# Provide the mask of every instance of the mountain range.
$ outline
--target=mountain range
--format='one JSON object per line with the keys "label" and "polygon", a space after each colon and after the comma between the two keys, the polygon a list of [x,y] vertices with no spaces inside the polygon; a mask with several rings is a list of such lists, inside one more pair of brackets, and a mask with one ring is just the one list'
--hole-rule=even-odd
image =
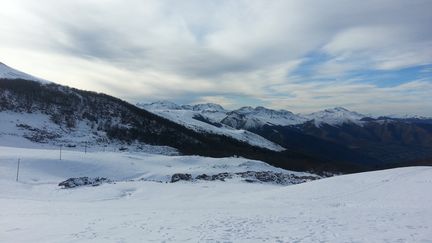
{"label": "mountain range", "polygon": [[199,155],[215,157],[238,156],[265,161],[270,164],[287,169],[320,173],[327,172],[352,172],[411,165],[432,165],[432,119],[421,117],[395,117],[389,116],[371,117],[340,107],[333,108],[308,114],[297,114],[284,110],[275,110],[262,107],[244,107],[234,110],[228,110],[217,104],[181,105],[166,101],[133,104],[105,94],[81,90],[57,84],[29,75],[0,63],[0,136],[2,144],[27,141],[34,143],[53,145],[103,147],[115,145],[120,149],[156,149],[190,155]]}

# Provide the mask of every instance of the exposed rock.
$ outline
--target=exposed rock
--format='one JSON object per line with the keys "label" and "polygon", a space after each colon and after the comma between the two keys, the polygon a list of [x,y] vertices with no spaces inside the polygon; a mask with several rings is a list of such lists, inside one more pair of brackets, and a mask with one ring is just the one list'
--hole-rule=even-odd
{"label": "exposed rock", "polygon": [[225,173],[220,173],[212,176],[212,180],[216,180],[225,181],[225,179],[231,179],[233,175],[231,173],[223,172]]}
{"label": "exposed rock", "polygon": [[272,172],[273,171],[264,171],[256,172],[252,171],[249,171],[245,172],[240,172],[235,174],[247,179],[244,181],[251,182],[261,182],[278,184],[285,185],[304,183],[305,182],[318,179],[321,177],[317,176],[299,176],[292,174]]}
{"label": "exposed rock", "polygon": [[206,174],[202,174],[195,177],[197,178],[194,179],[199,180],[205,180],[210,181],[212,180],[212,176]]}
{"label": "exposed rock", "polygon": [[112,182],[112,181],[106,178],[102,177],[91,178],[87,177],[80,177],[76,178],[70,178],[64,181],[59,183],[59,186],[61,186],[66,189],[71,188],[82,186],[86,186],[89,185],[94,186],[98,186],[102,184],[103,183],[107,183]]}
{"label": "exposed rock", "polygon": [[172,175],[171,179],[171,183],[177,182],[181,180],[187,181],[191,181],[192,180],[192,176],[191,174],[183,173],[177,173],[173,175]]}
{"label": "exposed rock", "polygon": [[217,180],[224,181],[227,179],[231,179],[234,177],[239,177],[244,178],[244,181],[250,183],[270,183],[284,185],[298,184],[313,180],[322,178],[318,176],[298,176],[293,174],[273,172],[274,171],[258,171],[260,172],[252,171],[245,171],[247,172],[227,173],[229,172],[220,173],[213,175],[202,174],[195,177],[195,180],[200,180],[213,181]]}

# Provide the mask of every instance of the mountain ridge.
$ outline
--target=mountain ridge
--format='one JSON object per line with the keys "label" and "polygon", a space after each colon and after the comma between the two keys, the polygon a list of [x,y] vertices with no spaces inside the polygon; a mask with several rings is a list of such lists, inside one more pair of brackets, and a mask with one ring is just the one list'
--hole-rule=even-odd
{"label": "mountain ridge", "polygon": [[[326,124],[335,126],[344,124],[345,123],[353,123],[360,125],[367,120],[371,121],[392,120],[414,119],[423,120],[430,120],[432,117],[418,116],[411,116],[405,115],[401,116],[393,115],[384,115],[374,116],[364,115],[340,106],[338,107],[329,108],[310,113],[302,113],[294,114],[293,112],[283,109],[277,110],[260,106],[255,107],[249,106],[245,106],[232,110],[228,110],[222,107],[221,105],[212,103],[200,104],[188,104],[180,105],[170,101],[157,101],[150,103],[137,103],[137,106],[151,111],[158,110],[192,110],[197,106],[204,106],[209,104],[220,107],[219,111],[227,114],[226,118],[232,115],[234,119],[247,119],[242,121],[243,123],[248,124],[246,120],[249,119],[255,120],[257,126],[261,126],[266,124],[287,126],[303,124],[307,122],[314,121],[316,125]],[[242,128],[242,126],[236,126],[235,122],[225,121],[229,124],[236,128]],[[262,119],[266,119],[266,121],[262,121]],[[200,109],[195,109],[197,112]],[[250,126],[247,128],[254,128]]]}

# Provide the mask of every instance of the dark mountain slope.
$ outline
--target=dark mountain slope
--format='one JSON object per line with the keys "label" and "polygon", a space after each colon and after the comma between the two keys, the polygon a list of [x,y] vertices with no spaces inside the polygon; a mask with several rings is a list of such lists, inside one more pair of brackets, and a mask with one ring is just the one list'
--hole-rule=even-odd
{"label": "dark mountain slope", "polygon": [[380,163],[380,161],[371,157],[366,156],[347,147],[343,144],[341,144],[304,133],[302,130],[297,127],[291,126],[276,126],[264,125],[264,126],[249,130],[281,145],[290,150],[301,152],[312,156],[317,157],[330,161],[334,160],[337,161],[349,161],[356,164],[365,165],[370,165],[374,166]]}
{"label": "dark mountain slope", "polygon": [[318,126],[312,121],[294,126],[278,126],[266,125],[259,127],[248,129],[250,131],[258,134],[290,150],[297,151],[315,157],[332,161],[349,161],[356,164],[366,165],[377,169],[382,168],[389,168],[399,166],[422,165],[432,165],[432,124],[424,121],[417,122],[395,119],[385,121],[373,119],[360,125],[351,123],[345,123],[335,126],[324,124]]}
{"label": "dark mountain slope", "polygon": [[368,122],[361,126],[351,123],[347,123],[340,126],[323,126],[317,127],[310,124],[303,124],[300,129],[308,135],[345,146],[353,150],[380,161],[382,165],[390,166],[393,164],[398,164],[415,165],[417,161],[429,161],[432,166],[432,124],[425,122],[415,122],[398,119],[390,120],[377,120]]}

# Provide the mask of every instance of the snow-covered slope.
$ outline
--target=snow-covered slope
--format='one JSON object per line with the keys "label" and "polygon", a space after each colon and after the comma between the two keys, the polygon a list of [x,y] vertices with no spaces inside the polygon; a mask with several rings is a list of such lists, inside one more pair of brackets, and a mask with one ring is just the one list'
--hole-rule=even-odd
{"label": "snow-covered slope", "polygon": [[18,146],[32,148],[58,148],[60,145],[66,147],[71,147],[83,150],[102,150],[113,151],[123,149],[142,151],[161,154],[178,154],[176,149],[166,146],[154,146],[141,143],[126,143],[115,140],[109,139],[106,132],[99,130],[87,121],[77,121],[76,127],[71,128],[58,124],[54,123],[49,115],[37,112],[29,113],[6,111],[0,111],[0,146]]}
{"label": "snow-covered slope", "polygon": [[340,125],[344,123],[354,123],[360,125],[364,122],[360,121],[367,116],[365,116],[356,112],[350,111],[342,107],[335,107],[337,108],[328,109],[321,111],[315,112],[304,116],[307,118],[314,121],[317,127],[323,124],[336,125]]}
{"label": "snow-covered slope", "polygon": [[[432,199],[432,167],[411,167],[333,177],[285,187],[271,184],[244,183],[240,181],[216,182],[198,182],[158,183],[149,181],[131,180],[142,178],[160,178],[175,171],[198,173],[243,169],[273,169],[257,162],[234,158],[210,159],[199,157],[170,157],[131,153],[88,153],[64,151],[64,160],[57,160],[58,151],[21,149],[0,147],[0,242],[209,242],[431,242],[432,209],[429,203]],[[73,189],[61,189],[57,183],[69,176],[103,176],[126,180],[94,187],[81,187]],[[21,157],[20,181],[15,182],[17,157]]]}
{"label": "snow-covered slope", "polygon": [[25,73],[12,68],[0,62],[0,79],[19,79],[30,80],[39,82],[44,83],[48,83],[49,81],[35,77],[31,75]]}
{"label": "snow-covered slope", "polygon": [[138,103],[137,106],[145,109],[149,111],[154,111],[160,113],[173,111],[177,111],[180,113],[186,113],[182,111],[192,111],[188,114],[196,115],[198,114],[203,115],[208,118],[213,122],[218,123],[225,117],[228,111],[224,109],[221,105],[210,103],[191,105],[179,105],[175,103],[168,101],[157,101],[150,103]]}
{"label": "snow-covered slope", "polygon": [[236,128],[241,128],[248,129],[253,128],[260,127],[264,125],[278,125],[285,126],[301,124],[307,121],[307,119],[299,115],[296,115],[291,112],[284,110],[275,110],[269,109],[259,106],[255,108],[249,107],[243,107],[237,110],[232,111],[228,113],[226,117],[222,121],[223,123]]}
{"label": "snow-covered slope", "polygon": [[229,136],[238,140],[246,142],[252,145],[261,147],[276,151],[282,151],[284,148],[258,135],[242,129],[236,129],[219,122],[226,116],[227,111],[219,105],[213,104],[200,104],[192,106],[180,106],[170,102],[156,102],[149,104],[136,104],[138,106],[163,117],[199,132],[207,132]]}

